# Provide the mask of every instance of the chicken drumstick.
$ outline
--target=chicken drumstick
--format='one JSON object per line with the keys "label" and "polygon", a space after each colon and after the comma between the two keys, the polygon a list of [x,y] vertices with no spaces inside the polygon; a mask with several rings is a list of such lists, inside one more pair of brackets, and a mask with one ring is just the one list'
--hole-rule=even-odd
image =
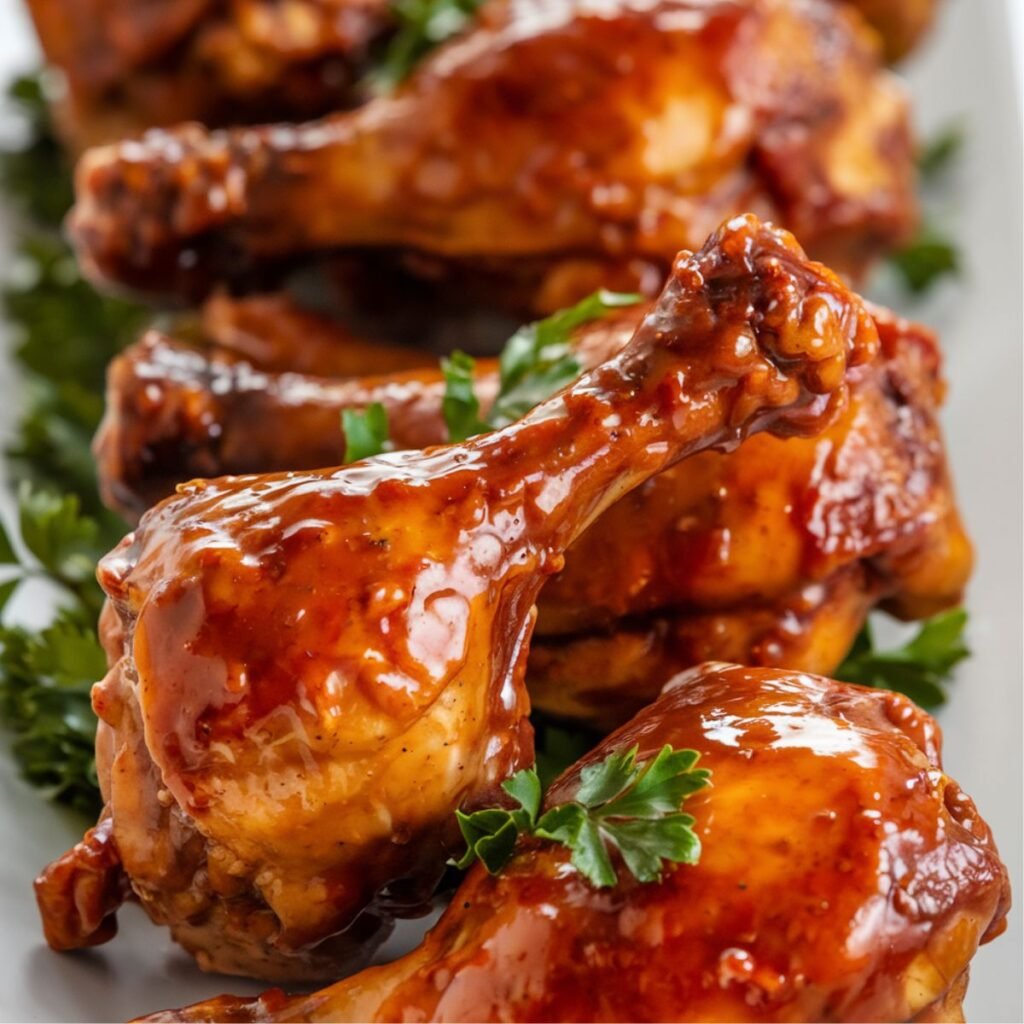
{"label": "chicken drumstick", "polygon": [[393,26],[391,0],[27,0],[46,59],[63,73],[67,90],[57,109],[60,134],[75,150],[142,132],[150,127],[194,120],[209,124],[235,124],[281,118],[310,118],[350,106],[360,99],[356,84],[366,67],[370,47]]}
{"label": "chicken drumstick", "polygon": [[[298,253],[354,247],[413,249],[459,266],[486,264],[512,272],[536,263],[538,303],[562,263],[592,291],[594,278],[613,280],[611,266],[660,282],[680,245],[696,246],[724,218],[749,209],[792,229],[815,257],[854,273],[907,236],[915,223],[914,170],[905,96],[880,64],[869,32],[837,4],[788,0],[623,0],[594,4],[579,0],[493,0],[482,8],[473,29],[429,56],[399,91],[322,122],[209,132],[192,125],[89,152],[80,163],[72,225],[84,266],[95,276],[142,290],[195,292]],[[557,289],[563,305],[579,298]]]}
{"label": "chicken drumstick", "polygon": [[[193,482],[144,517],[138,529],[101,563],[99,577],[117,617],[106,616],[108,649],[120,657],[93,697],[102,724],[97,749],[112,841],[124,872],[146,908],[208,967],[270,978],[321,978],[358,952],[365,955],[392,915],[418,907],[436,881],[452,844],[453,809],[486,799],[509,773],[533,760],[523,676],[540,584],[562,565],[564,551],[591,521],[625,493],[681,458],[712,446],[733,447],[753,430],[799,433],[820,430],[846,398],[846,369],[873,357],[878,333],[861,303],[825,268],[808,263],[791,237],[747,217],[730,222],[697,254],[682,253],[660,302],[622,352],[507,429],[458,445],[384,456],[337,470]],[[37,889],[49,941],[62,949],[91,941],[80,915],[95,929],[122,890],[100,878],[118,870],[96,855],[97,833],[40,877]]]}
{"label": "chicken drumstick", "polygon": [[703,845],[699,864],[669,868],[661,882],[641,884],[620,867],[615,889],[595,889],[569,864],[565,848],[528,839],[496,878],[476,865],[456,893],[447,912],[420,947],[397,962],[365,972],[315,994],[288,998],[278,990],[251,1002],[224,997],[186,1009],[148,1016],[149,1021],[706,1021],[961,1021],[960,1004],[974,950],[1003,931],[1009,903],[1008,879],[987,826],[968,797],[941,771],[937,724],[904,697],[783,671],[707,664],[675,678],[656,701],[561,777],[546,797],[549,807],[573,799],[584,767],[638,744],[640,761],[652,758],[664,744],[696,750],[712,773],[712,786],[686,801]]}
{"label": "chicken drumstick", "polygon": [[[939,347],[932,333],[876,307],[871,310],[882,344],[881,357],[850,375],[850,403],[820,436],[794,440],[759,434],[729,454],[706,452],[666,471],[608,511],[567,551],[565,567],[542,591],[527,677],[533,705],[547,711],[613,728],[655,697],[666,679],[702,660],[722,660],[833,673],[872,608],[881,603],[902,618],[922,618],[958,604],[973,561],[959,516],[937,415],[944,391]],[[348,380],[265,370],[222,349],[203,350],[152,332],[111,364],[106,417],[95,447],[107,502],[133,519],[188,477],[332,466],[344,457],[346,439],[338,428],[340,411],[379,401],[387,410],[390,438],[397,447],[419,448],[448,439],[442,408],[444,382],[438,367]],[[321,320],[317,344],[298,343],[289,326],[298,315],[277,298],[216,301],[222,322],[250,321],[249,308],[278,314],[262,321],[263,329],[219,334],[262,364],[289,365],[277,348],[289,347],[291,361],[309,367],[352,362],[361,350],[342,332]],[[647,311],[639,304],[580,328],[573,342],[582,367],[595,366],[622,349]],[[499,388],[495,362],[479,359],[474,387],[485,411]],[[381,346],[382,358],[404,351]]]}

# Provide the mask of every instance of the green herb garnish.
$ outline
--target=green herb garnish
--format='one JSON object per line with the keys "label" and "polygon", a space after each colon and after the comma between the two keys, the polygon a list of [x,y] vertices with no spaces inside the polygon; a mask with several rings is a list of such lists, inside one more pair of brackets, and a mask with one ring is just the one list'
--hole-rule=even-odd
{"label": "green herb garnish", "polygon": [[22,213],[40,224],[58,225],[74,201],[70,163],[53,131],[41,73],[16,78],[7,88],[8,97],[24,125],[26,139],[20,147],[0,153],[0,182],[6,198],[14,202]]}
{"label": "green herb garnish", "polygon": [[571,348],[571,335],[576,328],[599,319],[616,310],[634,305],[643,299],[639,294],[599,290],[574,305],[547,318],[523,327],[510,338],[500,356],[500,386],[498,396],[488,418],[490,426],[496,428],[518,420],[531,409],[577,377],[582,369]]}
{"label": "green herb garnish", "polygon": [[448,357],[442,358],[441,367],[445,381],[445,393],[441,404],[450,442],[459,442],[488,430],[489,426],[479,418],[480,406],[473,387],[474,359],[462,351],[456,350]]}
{"label": "green herb garnish", "polygon": [[958,251],[953,243],[930,227],[925,226],[915,240],[907,247],[890,255],[890,263],[898,272],[906,286],[914,293],[924,293],[944,276],[959,273],[960,265]]}
{"label": "green herb garnish", "polygon": [[[926,220],[915,237],[908,245],[889,256],[889,263],[897,273],[905,287],[914,294],[923,294],[944,277],[958,274],[961,268],[958,249],[952,241]],[[952,124],[938,133],[920,149],[917,160],[921,180],[924,185],[931,185],[953,164],[963,148],[964,134],[961,124]]]}
{"label": "green herb garnish", "polygon": [[846,658],[835,674],[839,680],[901,692],[926,709],[941,705],[947,700],[943,685],[950,679],[954,667],[969,656],[970,652],[962,639],[968,616],[964,609],[956,609],[938,615],[925,622],[915,636],[903,646],[887,651],[877,651],[870,623],[865,624]]}
{"label": "green herb garnish", "polygon": [[392,449],[389,439],[389,429],[387,411],[380,402],[372,402],[363,410],[346,409],[342,411],[342,428],[344,432],[346,444],[344,459],[347,464],[375,456]]}
{"label": "green herb garnish", "polygon": [[96,624],[103,597],[93,572],[100,553],[98,523],[80,512],[77,496],[60,497],[25,483],[19,491],[20,555],[7,530],[0,525],[0,565],[7,579],[0,587],[0,612],[23,584],[37,579],[49,584],[57,596],[58,607],[48,625],[36,631],[17,626],[0,626],[0,713],[6,726],[15,734],[13,750],[24,776],[48,796],[92,814],[100,805],[94,762],[96,721],[90,705],[90,687],[106,673],[106,658],[96,636]]}
{"label": "green herb garnish", "polygon": [[483,0],[393,0],[392,13],[397,23],[397,28],[373,74],[373,82],[380,91],[386,91],[400,84],[428,52],[465,30],[482,5]]}
{"label": "green herb garnish", "polygon": [[443,408],[450,440],[456,441],[506,425],[519,419],[536,406],[576,378],[581,373],[581,366],[573,351],[571,343],[572,332],[578,327],[601,318],[612,311],[636,304],[643,298],[636,294],[599,290],[576,304],[547,318],[520,328],[507,342],[499,358],[499,393],[492,408],[483,422],[479,416],[479,402],[473,390],[474,359],[460,351],[441,363],[446,385]]}
{"label": "green herb garnish", "polygon": [[72,200],[70,169],[52,130],[39,76],[17,79],[8,90],[27,130],[27,139],[19,149],[0,151],[0,181],[22,215],[14,224],[18,251],[6,277],[2,297],[4,313],[14,332],[14,358],[22,369],[27,401],[16,434],[8,450],[15,478],[27,478],[60,494],[75,493],[84,511],[96,518],[108,548],[123,534],[123,525],[100,503],[90,444],[103,412],[103,391],[107,364],[146,321],[141,307],[100,295],[81,277],[72,253],[60,234],[60,224]]}
{"label": "green herb garnish", "polygon": [[618,878],[608,848],[617,849],[630,873],[641,883],[660,881],[666,863],[696,863],[701,853],[700,841],[693,829],[695,818],[679,810],[684,799],[709,785],[710,771],[696,767],[700,755],[694,750],[675,750],[667,744],[652,760],[636,763],[637,747],[607,756],[604,761],[583,768],[575,800],[550,808],[540,816],[542,786],[535,768],[518,772],[503,783],[503,789],[518,805],[518,809],[490,808],[471,813],[455,812],[468,850],[455,866],[463,869],[479,859],[491,874],[497,874],[512,857],[520,834],[561,844],[571,851],[571,864],[597,888],[613,886]]}
{"label": "green herb garnish", "polygon": [[959,122],[948,125],[937,133],[921,147],[917,159],[919,173],[925,181],[933,180],[950,167],[963,148],[965,137],[963,126]]}
{"label": "green herb garnish", "polygon": [[141,309],[128,303],[98,295],[80,276],[72,254],[60,235],[60,224],[72,200],[70,168],[52,129],[39,76],[19,79],[8,89],[26,129],[26,141],[17,149],[0,151],[0,182],[15,209],[16,258],[6,277],[2,299],[7,320],[14,330],[14,357],[23,373],[25,410],[7,452],[13,477],[22,482],[19,494],[20,544],[13,543],[9,531],[0,529],[0,611],[24,584],[43,585],[57,597],[50,621],[34,627],[0,625],[0,718],[13,735],[13,752],[24,777],[49,797],[93,815],[101,805],[94,763],[95,720],[89,698],[91,686],[106,673],[106,659],[95,635],[102,595],[93,575],[97,558],[124,534],[124,525],[100,504],[90,443],[103,411],[102,393],[107,363],[144,321]]}

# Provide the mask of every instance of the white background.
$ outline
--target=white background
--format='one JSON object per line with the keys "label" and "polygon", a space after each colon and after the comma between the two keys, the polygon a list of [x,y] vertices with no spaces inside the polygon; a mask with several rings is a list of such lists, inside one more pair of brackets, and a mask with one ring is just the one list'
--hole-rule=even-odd
{"label": "white background", "polygon": [[[968,128],[968,144],[949,197],[937,213],[958,240],[967,268],[962,281],[944,287],[918,307],[901,300],[901,310],[940,328],[947,353],[951,394],[946,416],[952,460],[965,516],[978,548],[979,565],[969,593],[971,659],[961,671],[950,702],[939,714],[946,738],[946,767],[974,797],[994,831],[1022,902],[1022,626],[1022,419],[1021,100],[1024,95],[1024,0],[948,0],[940,29],[907,69],[923,135],[959,116]],[[44,803],[15,776],[0,735],[0,1020],[117,1020],[247,985],[232,979],[204,977],[131,907],[123,914],[122,933],[111,945],[88,953],[57,956],[42,944],[30,886],[35,871],[78,838],[81,822]],[[966,1009],[973,1022],[1023,1021],[1021,911],[1013,910],[1009,933],[978,953]],[[0,0],[0,79],[36,63],[35,48],[19,0]],[[0,430],[6,435],[16,415],[17,385],[0,353]],[[0,215],[0,267],[10,264]],[[0,137],[10,127],[0,116]]]}

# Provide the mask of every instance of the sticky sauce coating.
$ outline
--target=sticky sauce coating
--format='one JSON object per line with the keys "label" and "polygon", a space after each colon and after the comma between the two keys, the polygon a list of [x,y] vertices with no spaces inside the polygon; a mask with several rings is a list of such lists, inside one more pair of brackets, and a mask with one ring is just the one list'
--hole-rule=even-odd
{"label": "sticky sauce coating", "polygon": [[[418,913],[437,881],[454,838],[454,809],[490,798],[506,775],[533,760],[524,673],[537,593],[580,533],[621,496],[673,463],[708,447],[734,448],[750,433],[769,429],[785,435],[820,431],[848,401],[847,369],[870,362],[879,350],[878,330],[860,302],[829,271],[807,260],[792,238],[749,217],[728,222],[698,254],[681,253],[663,297],[627,347],[516,424],[461,445],[392,454],[341,469],[193,482],[146,515],[135,533],[102,561],[98,575],[116,613],[109,645],[117,660],[93,697],[103,728],[100,751],[115,845],[135,894],[207,967],[291,980],[322,976],[372,949],[394,914]],[[62,869],[59,881],[39,880],[40,902],[58,943],[75,932],[62,917],[75,872]]]}
{"label": "sticky sauce coating", "polygon": [[660,282],[681,245],[697,248],[722,219],[750,210],[795,231],[815,257],[854,274],[909,237],[916,221],[915,171],[905,96],[894,78],[882,69],[875,36],[841,4],[796,4],[789,0],[618,0],[594,4],[583,0],[498,0],[483,5],[470,31],[428,55],[401,88],[351,111],[314,122],[211,132],[192,124],[88,152],[79,165],[72,229],[84,267],[96,277],[148,291],[202,293],[231,276],[243,278],[301,254],[366,248],[426,253],[433,264],[471,278],[481,263],[511,282],[527,271],[534,279],[523,304],[536,309],[568,304],[602,284]]}
{"label": "sticky sauce coating", "polygon": [[641,885],[620,866],[617,886],[596,890],[573,869],[564,848],[531,840],[496,878],[475,866],[422,946],[394,964],[367,971],[313,995],[290,998],[274,991],[255,1001],[223,999],[146,1019],[170,1021],[810,1021],[958,1020],[965,973],[978,944],[1001,933],[1009,905],[1008,879],[989,832],[970,799],[941,771],[938,726],[904,697],[796,673],[708,663],[676,678],[659,699],[557,780],[546,799],[549,806],[573,798],[583,767],[637,744],[640,759],[652,758],[664,744],[697,750],[713,785],[686,801],[703,847],[698,865],[668,868],[661,883]]}

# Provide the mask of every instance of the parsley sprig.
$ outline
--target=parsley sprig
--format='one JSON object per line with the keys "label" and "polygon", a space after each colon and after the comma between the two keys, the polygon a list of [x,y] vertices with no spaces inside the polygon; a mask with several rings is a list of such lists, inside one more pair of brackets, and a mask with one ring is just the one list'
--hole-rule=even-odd
{"label": "parsley sprig", "polygon": [[392,12],[397,24],[397,30],[389,42],[372,76],[372,82],[378,91],[388,91],[402,82],[429,51],[464,31],[482,5],[483,0],[393,0]]}
{"label": "parsley sprig", "polygon": [[926,223],[911,244],[891,255],[890,263],[898,272],[905,286],[914,294],[922,294],[927,291],[944,276],[959,273],[961,268],[958,251],[954,243],[932,226]]}
{"label": "parsley sprig", "polygon": [[2,306],[14,335],[14,356],[26,384],[24,411],[15,436],[7,451],[15,477],[27,478],[57,494],[75,493],[83,511],[95,519],[108,548],[123,534],[123,524],[100,503],[90,444],[103,412],[103,390],[107,363],[137,332],[146,319],[140,306],[98,294],[81,276],[72,253],[60,234],[61,222],[72,200],[71,171],[52,130],[39,75],[17,79],[7,90],[28,134],[20,147],[0,152],[0,179],[7,199],[16,207],[16,258],[3,279]]}
{"label": "parsley sprig", "polygon": [[56,591],[56,611],[47,625],[37,630],[8,625],[0,626],[0,714],[6,727],[14,733],[13,751],[24,776],[48,796],[92,814],[98,810],[99,798],[94,761],[95,721],[90,702],[90,688],[106,671],[106,657],[97,639],[96,624],[103,597],[93,572],[100,553],[98,523],[81,513],[76,495],[58,496],[23,482],[19,494],[20,545],[15,545],[7,529],[0,524],[0,569],[6,577],[0,588],[0,612],[23,585],[42,579]]}
{"label": "parsley sprig", "polygon": [[946,125],[922,145],[917,156],[917,165],[920,176],[927,183],[932,183],[952,166],[962,151],[965,141],[964,125],[958,121]]}
{"label": "parsley sprig", "polygon": [[393,449],[389,437],[389,428],[387,411],[379,401],[368,404],[364,410],[344,409],[341,416],[346,446],[344,457],[345,463],[356,462]]}
{"label": "parsley sprig", "polygon": [[458,350],[442,362],[446,388],[443,403],[443,412],[451,442],[458,441],[514,422],[577,377],[582,368],[572,348],[571,335],[576,328],[604,317],[612,311],[633,305],[642,300],[640,295],[599,290],[573,306],[519,329],[507,342],[499,358],[499,389],[497,397],[488,415],[481,419],[479,401],[473,389],[474,358]]}
{"label": "parsley sprig", "polygon": [[901,692],[926,709],[936,707],[947,701],[944,685],[949,679],[955,666],[971,655],[962,637],[968,618],[966,610],[956,609],[938,615],[925,622],[908,643],[885,652],[877,649],[870,623],[866,623],[846,658],[836,673],[836,679]]}
{"label": "parsley sprig", "polygon": [[571,851],[571,863],[595,888],[614,886],[619,879],[609,850],[616,849],[629,872],[642,884],[661,880],[666,863],[696,864],[702,848],[693,827],[696,819],[679,809],[686,798],[709,785],[710,771],[697,767],[698,752],[665,745],[654,759],[637,763],[637,747],[610,755],[601,762],[583,767],[575,799],[540,812],[543,789],[536,769],[521,770],[503,783],[503,789],[519,807],[515,809],[488,808],[468,814],[458,811],[457,818],[468,849],[455,866],[465,868],[478,859],[492,875],[498,873],[511,859],[520,836],[529,836],[563,845]]}
{"label": "parsley sprig", "polygon": [[[959,274],[962,268],[957,246],[926,216],[916,236],[908,245],[889,256],[889,264],[898,274],[902,282],[909,291],[918,295],[925,293],[945,276]],[[920,179],[926,190],[937,184],[954,164],[963,149],[964,135],[962,124],[954,123],[941,130],[930,140],[923,145],[918,153],[917,162]]]}
{"label": "parsley sprig", "polygon": [[83,280],[59,229],[72,197],[70,168],[52,130],[39,76],[15,80],[8,92],[25,125],[25,141],[17,148],[0,152],[0,183],[16,214],[16,259],[6,274],[1,301],[15,337],[14,358],[22,372],[24,411],[6,453],[12,475],[20,481],[17,529],[0,528],[0,612],[22,587],[43,586],[55,597],[54,612],[41,626],[0,624],[0,720],[13,737],[13,752],[24,776],[47,796],[93,815],[100,804],[94,761],[95,720],[89,700],[90,686],[104,674],[107,664],[95,633],[102,595],[93,575],[96,561],[124,533],[124,526],[100,504],[90,443],[103,411],[102,393],[106,364],[144,320],[140,308],[98,294]]}

